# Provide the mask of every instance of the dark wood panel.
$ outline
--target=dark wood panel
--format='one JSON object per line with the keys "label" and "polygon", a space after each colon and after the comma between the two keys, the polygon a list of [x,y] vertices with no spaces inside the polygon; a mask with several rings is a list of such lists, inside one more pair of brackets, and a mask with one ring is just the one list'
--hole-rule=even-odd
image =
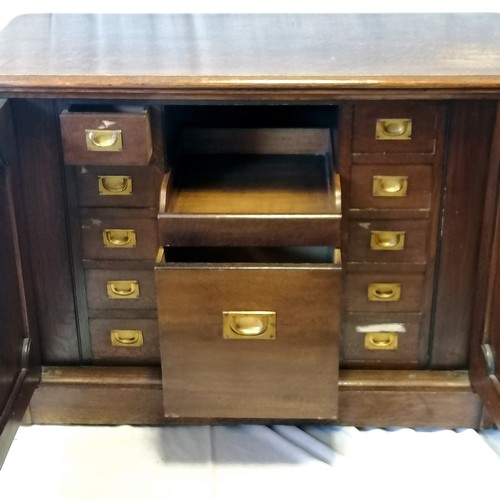
{"label": "dark wood panel", "polygon": [[482,222],[485,211],[495,210],[492,206],[485,207],[485,198],[487,186],[491,141],[496,111],[496,104],[489,101],[455,102],[451,107],[448,153],[445,177],[446,195],[443,208],[444,214],[441,231],[442,236],[440,245],[432,346],[431,363],[432,368],[448,369],[463,368],[467,366],[471,328],[471,318],[474,299],[478,290],[477,269]]}
{"label": "dark wood panel", "polygon": [[[471,391],[467,372],[385,371],[340,371],[339,390],[339,415],[335,423],[342,425],[363,425],[462,428],[466,427],[479,428],[481,416],[481,405],[479,397]],[[49,367],[44,372],[41,385],[34,395],[30,409],[33,424],[108,424],[221,423],[221,419],[165,419],[163,410],[161,372],[159,368],[63,368]],[[271,420],[247,419],[238,419],[238,423],[265,423]],[[315,419],[315,423],[323,422]]]}
{"label": "dark wood panel", "polygon": [[23,417],[40,374],[39,348],[34,316],[31,275],[27,253],[28,246],[22,227],[24,216],[20,196],[20,183],[15,141],[9,103],[2,100],[0,104],[0,227],[2,231],[2,239],[0,243],[0,272],[2,287],[0,300],[0,467],[3,462],[18,427]]}
{"label": "dark wood panel", "polygon": [[500,310],[498,306],[500,299],[500,209],[499,186],[500,160],[500,105],[497,105],[496,125],[495,126],[486,197],[486,207],[496,206],[496,210],[489,209],[485,214],[481,236],[481,246],[479,259],[478,274],[471,344],[471,380],[474,387],[485,403],[487,410],[487,417],[500,426],[500,372],[498,362],[500,354]]}
{"label": "dark wood panel", "polygon": [[66,214],[64,182],[60,166],[58,129],[51,102],[40,100],[35,101],[23,100],[13,102],[13,111],[19,147],[19,157],[22,181],[22,189],[26,218],[24,222],[31,251],[31,257],[36,303],[36,312],[40,329],[42,358],[45,363],[65,363],[78,362],[80,358],[74,301]]}
{"label": "dark wood panel", "polygon": [[[88,95],[125,89],[130,96],[135,92],[154,89],[157,96],[179,88],[198,89],[257,88],[293,89],[378,88],[427,89],[434,88],[498,89],[500,82],[497,55],[500,51],[500,19],[498,15],[485,14],[313,15],[95,15],[21,16],[5,29],[0,38],[1,89],[64,94],[83,90]],[[492,57],[481,57],[474,54],[488,54]]]}

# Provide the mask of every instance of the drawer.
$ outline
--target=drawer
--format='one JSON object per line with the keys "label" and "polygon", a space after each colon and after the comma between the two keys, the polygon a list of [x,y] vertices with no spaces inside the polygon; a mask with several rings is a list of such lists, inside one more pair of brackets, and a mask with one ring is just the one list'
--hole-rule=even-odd
{"label": "drawer", "polygon": [[419,362],[419,345],[421,314],[403,314],[399,313],[383,314],[365,314],[355,313],[346,315],[342,326],[341,349],[341,363],[363,362],[362,365],[366,367],[381,367],[385,365],[413,365]]}
{"label": "drawer", "polygon": [[362,312],[417,312],[421,311],[424,278],[424,274],[375,274],[355,273],[345,275],[345,306],[347,311]]}
{"label": "drawer", "polygon": [[160,189],[162,180],[162,173],[154,167],[139,169],[135,167],[111,166],[80,166],[75,168],[75,174],[78,193],[79,205],[87,207],[158,207]]}
{"label": "drawer", "polygon": [[217,418],[335,418],[337,410],[339,309],[340,305],[340,268],[334,264],[303,264],[223,263],[167,262],[163,260],[156,269],[165,411],[167,416]]}
{"label": "drawer", "polygon": [[146,109],[141,108],[124,112],[118,112],[112,109],[108,112],[102,108],[94,111],[89,108],[75,106],[63,111],[60,116],[62,143],[65,163],[77,165],[148,165],[152,154],[152,143],[149,113]]}
{"label": "drawer", "polygon": [[353,142],[352,147],[353,153],[419,153],[434,154],[436,147],[436,141],[438,133],[438,120],[440,112],[440,106],[432,103],[399,102],[375,102],[354,105],[353,134]]}
{"label": "drawer", "polygon": [[99,269],[87,269],[85,273],[86,281],[87,301],[89,309],[156,309],[156,293],[153,270],[149,271],[145,270]]}
{"label": "drawer", "polygon": [[428,165],[356,165],[352,167],[350,183],[350,209],[424,209],[429,210],[431,205],[432,185],[432,167]]}
{"label": "drawer", "polygon": [[149,260],[154,261],[158,247],[157,242],[157,228],[156,219],[141,217],[119,217],[107,216],[97,209],[95,213],[89,209],[81,219],[83,259],[142,260]]}
{"label": "drawer", "polygon": [[421,263],[426,261],[426,255],[428,232],[428,224],[426,220],[375,220],[370,222],[358,221],[350,221],[349,226],[348,261],[353,262],[417,262]]}
{"label": "drawer", "polygon": [[109,319],[93,319],[89,320],[93,361],[97,363],[124,364],[131,365],[158,364],[160,360],[157,321],[152,319],[134,319],[113,318]]}

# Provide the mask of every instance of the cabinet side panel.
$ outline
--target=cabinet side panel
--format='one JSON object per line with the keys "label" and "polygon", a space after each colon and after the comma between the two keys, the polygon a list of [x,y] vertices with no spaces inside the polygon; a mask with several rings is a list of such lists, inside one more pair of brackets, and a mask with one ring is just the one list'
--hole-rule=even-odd
{"label": "cabinet side panel", "polygon": [[489,101],[466,101],[452,103],[449,130],[449,145],[446,172],[445,176],[446,194],[443,205],[443,215],[441,231],[442,236],[440,248],[434,323],[434,336],[432,344],[431,367],[441,369],[454,369],[466,367],[468,362],[468,351],[473,304],[477,289],[476,271],[483,214],[485,209],[484,202],[487,185],[491,138],[495,119],[496,105]]}
{"label": "cabinet side panel", "polygon": [[58,136],[59,132],[52,101],[46,100],[20,100],[13,102],[13,112],[19,147],[19,160],[21,172],[23,196],[25,201],[26,227],[31,254],[31,262],[33,273],[37,315],[40,329],[42,362],[46,364],[55,363],[62,364],[78,362],[80,358],[70,261],[64,186],[60,163],[60,148]]}

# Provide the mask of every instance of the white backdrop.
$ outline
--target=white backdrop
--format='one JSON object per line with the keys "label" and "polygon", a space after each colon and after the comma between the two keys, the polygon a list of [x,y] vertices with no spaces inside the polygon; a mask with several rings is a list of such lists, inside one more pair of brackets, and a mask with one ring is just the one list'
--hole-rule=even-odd
{"label": "white backdrop", "polygon": [[262,12],[314,12],[318,13],[327,12],[500,12],[500,0],[478,0],[470,1],[444,0],[424,0],[405,2],[398,0],[246,0],[168,0],[164,1],[154,0],[129,1],[119,0],[74,0],[64,2],[60,0],[46,0],[42,3],[38,0],[17,0],[3,5],[0,11],[0,27],[4,26],[10,19],[18,15],[28,13],[55,12],[79,13],[84,12],[110,13],[121,12],[125,13],[144,12],[150,13],[163,12],[181,13],[186,12],[200,13],[231,12],[255,13]]}

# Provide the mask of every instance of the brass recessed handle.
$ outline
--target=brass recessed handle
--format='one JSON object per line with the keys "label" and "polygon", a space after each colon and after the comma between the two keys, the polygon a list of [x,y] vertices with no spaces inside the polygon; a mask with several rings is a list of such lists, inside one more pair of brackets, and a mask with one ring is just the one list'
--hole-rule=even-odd
{"label": "brass recessed handle", "polygon": [[100,195],[116,196],[123,195],[132,195],[132,180],[131,176],[98,176],[98,189]]}
{"label": "brass recessed handle", "polygon": [[136,235],[135,230],[131,229],[105,229],[103,232],[103,242],[105,247],[110,248],[132,248],[136,246]]}
{"label": "brass recessed handle", "polygon": [[365,336],[364,347],[368,350],[396,350],[398,347],[398,333],[380,332],[374,333],[367,333]]}
{"label": "brass recessed handle", "polygon": [[371,231],[370,246],[372,250],[383,250],[398,251],[404,249],[405,237],[405,231]]}
{"label": "brass recessed handle", "polygon": [[376,140],[411,140],[412,128],[412,119],[408,118],[381,118],[376,120],[376,127],[375,136]]}
{"label": "brass recessed handle", "polygon": [[134,280],[122,280],[118,281],[107,281],[106,285],[108,298],[113,299],[134,299],[140,297],[140,290],[138,281]]}
{"label": "brass recessed handle", "polygon": [[408,176],[393,176],[377,175],[373,176],[372,189],[372,196],[393,197],[403,197],[407,195],[408,185]]}
{"label": "brass recessed handle", "polygon": [[276,313],[271,311],[223,311],[223,337],[229,339],[264,339],[271,340],[276,338]]}
{"label": "brass recessed handle", "polygon": [[86,130],[85,132],[86,143],[88,151],[105,152],[118,152],[123,150],[122,142],[122,130],[112,130],[106,129],[102,130],[98,129]]}
{"label": "brass recessed handle", "polygon": [[397,283],[369,283],[367,293],[369,301],[376,301],[395,302],[400,300],[401,296],[401,284]]}
{"label": "brass recessed handle", "polygon": [[111,338],[111,345],[119,347],[139,347],[143,346],[143,332],[140,330],[125,330],[117,329],[115,330],[111,330],[110,334]]}

